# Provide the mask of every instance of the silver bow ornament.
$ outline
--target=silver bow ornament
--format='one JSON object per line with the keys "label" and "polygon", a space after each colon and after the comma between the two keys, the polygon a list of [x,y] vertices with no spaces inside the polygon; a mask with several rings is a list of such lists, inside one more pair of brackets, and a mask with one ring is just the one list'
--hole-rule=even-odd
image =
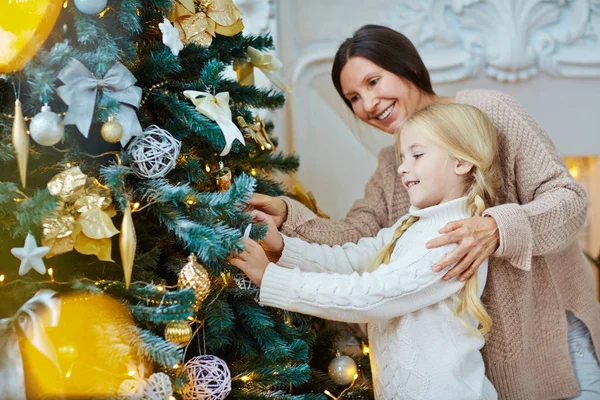
{"label": "silver bow ornament", "polygon": [[79,61],[72,58],[57,76],[65,85],[57,88],[58,95],[69,107],[64,121],[65,125],[76,125],[80,132],[87,138],[92,121],[96,100],[97,90],[101,89],[103,93],[115,99],[120,102],[120,110],[115,118],[123,128],[123,136],[120,142],[125,147],[132,137],[142,134],[142,129],[136,114],[136,110],[139,106],[142,96],[142,89],[134,85],[137,80],[133,74],[120,62],[116,62],[107,72],[101,80],[97,78]]}
{"label": "silver bow ornament", "polygon": [[232,114],[229,105],[229,92],[220,92],[214,96],[209,93],[189,90],[183,92],[184,96],[190,99],[195,106],[196,104],[196,110],[218,124],[223,133],[226,144],[219,156],[225,156],[230,152],[234,139],[245,145],[244,137],[239,129],[232,121]]}
{"label": "silver bow ornament", "polygon": [[0,320],[0,391],[2,398],[14,400],[26,400],[24,373],[22,357],[19,344],[19,332],[41,353],[53,362],[57,369],[60,369],[56,352],[50,340],[45,333],[46,327],[54,327],[58,325],[60,313],[60,299],[54,297],[55,292],[48,290],[40,290],[29,300],[23,305],[13,317]]}

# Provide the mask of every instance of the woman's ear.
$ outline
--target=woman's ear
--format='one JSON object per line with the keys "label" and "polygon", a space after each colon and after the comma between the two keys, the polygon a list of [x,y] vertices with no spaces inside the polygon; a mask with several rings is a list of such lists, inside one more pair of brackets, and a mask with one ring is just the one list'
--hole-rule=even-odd
{"label": "woman's ear", "polygon": [[465,175],[470,174],[474,167],[474,165],[464,160],[457,159],[455,162],[455,171],[456,175],[462,176]]}

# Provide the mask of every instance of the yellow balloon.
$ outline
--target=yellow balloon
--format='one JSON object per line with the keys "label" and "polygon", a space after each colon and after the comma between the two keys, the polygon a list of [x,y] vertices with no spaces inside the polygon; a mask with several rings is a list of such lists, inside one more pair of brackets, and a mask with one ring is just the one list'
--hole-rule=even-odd
{"label": "yellow balloon", "polygon": [[54,26],[59,14],[63,7],[63,0],[5,0],[0,2],[0,73],[8,73],[20,70],[35,55],[46,39]]}

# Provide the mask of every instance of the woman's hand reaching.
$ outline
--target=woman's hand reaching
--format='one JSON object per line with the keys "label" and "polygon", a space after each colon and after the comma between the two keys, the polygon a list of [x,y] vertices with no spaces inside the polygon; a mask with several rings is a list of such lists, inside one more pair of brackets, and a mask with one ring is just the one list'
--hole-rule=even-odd
{"label": "woman's hand reaching", "polygon": [[272,217],[275,223],[277,229],[281,228],[282,224],[287,220],[287,207],[285,203],[281,198],[264,195],[265,194],[254,193],[249,203],[254,209],[262,212]]}
{"label": "woman's hand reaching", "polygon": [[276,262],[281,255],[284,245],[283,238],[277,227],[273,217],[255,209],[251,214],[255,220],[265,223],[268,228],[266,236],[260,242],[269,257],[269,259]]}
{"label": "woman's hand reaching", "polygon": [[433,248],[453,243],[457,243],[458,247],[437,263],[433,270],[438,272],[455,262],[457,264],[445,274],[443,280],[449,280],[459,275],[459,281],[464,281],[472,276],[479,267],[483,261],[495,252],[499,245],[499,234],[497,224],[493,217],[481,217],[477,216],[469,218],[450,222],[438,232],[444,234],[426,243],[428,248]]}
{"label": "woman's hand reaching", "polygon": [[244,272],[256,286],[260,287],[264,273],[269,263],[269,259],[268,259],[264,249],[256,242],[249,238],[244,238],[245,250],[236,258],[231,259],[230,263]]}

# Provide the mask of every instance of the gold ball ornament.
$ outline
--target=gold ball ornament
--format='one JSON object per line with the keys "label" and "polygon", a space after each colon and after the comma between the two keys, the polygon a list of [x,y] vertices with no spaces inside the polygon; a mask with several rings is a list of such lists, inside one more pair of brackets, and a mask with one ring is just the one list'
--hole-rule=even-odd
{"label": "gold ball ornament", "polygon": [[205,300],[210,291],[210,277],[206,269],[202,265],[197,262],[196,256],[192,253],[188,258],[188,262],[181,270],[179,275],[178,284],[179,288],[182,289],[187,287],[191,287],[194,289],[196,296],[196,301],[194,305],[195,312],[197,312],[201,303]]}
{"label": "gold ball ornament", "polygon": [[103,139],[107,142],[111,143],[115,143],[119,142],[122,138],[124,133],[122,125],[111,117],[110,117],[108,121],[104,123],[101,129],[101,135]]}
{"label": "gold ball ornament", "polygon": [[186,321],[180,320],[182,321],[172,321],[167,324],[165,328],[164,335],[167,341],[185,346],[191,341],[193,333],[190,325]]}

